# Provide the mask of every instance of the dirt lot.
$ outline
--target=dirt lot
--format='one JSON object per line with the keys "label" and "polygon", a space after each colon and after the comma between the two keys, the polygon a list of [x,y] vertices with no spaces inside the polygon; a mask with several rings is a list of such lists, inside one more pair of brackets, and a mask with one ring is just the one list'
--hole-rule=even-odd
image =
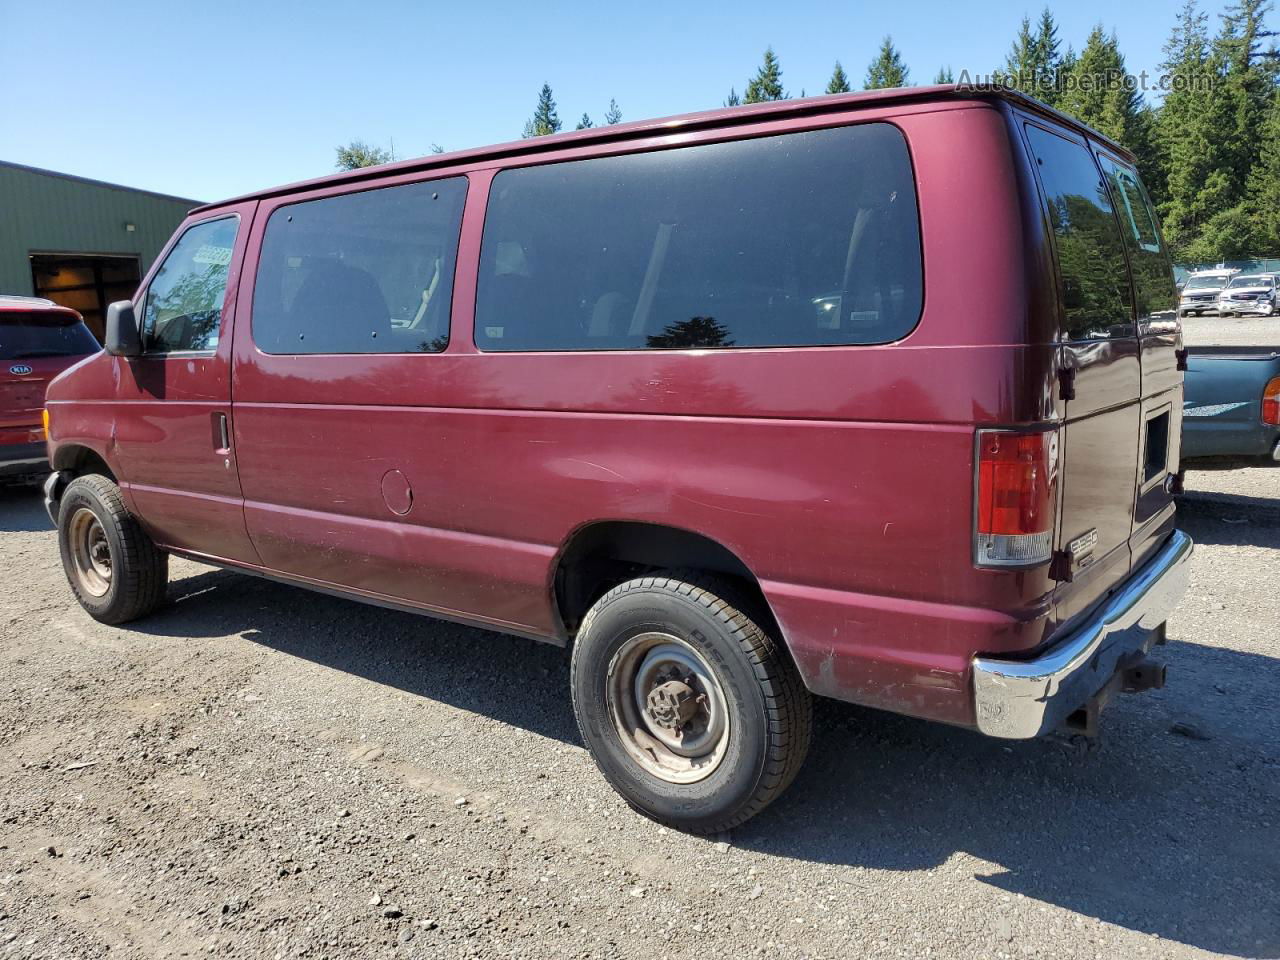
{"label": "dirt lot", "polygon": [[1223,345],[1238,346],[1259,345],[1280,346],[1280,317],[1238,317],[1224,318],[1213,316],[1191,316],[1182,319],[1184,342],[1191,346]]}
{"label": "dirt lot", "polygon": [[34,492],[0,492],[0,957],[212,956],[361,958],[394,956],[861,957],[1275,957],[1280,954],[1280,636],[1280,471],[1192,475],[1182,522],[1199,543],[1192,592],[1171,624],[1167,689],[1121,700],[1108,711],[1101,750],[1087,756],[1058,741],[1004,744],[967,732],[824,702],[809,764],[783,800],[729,838],[697,839],[664,830],[626,810],[580,748],[569,707],[565,651],[329,598],[184,562],[174,563],[168,608],[130,630],[98,626],[79,610],[65,585],[51,529]]}

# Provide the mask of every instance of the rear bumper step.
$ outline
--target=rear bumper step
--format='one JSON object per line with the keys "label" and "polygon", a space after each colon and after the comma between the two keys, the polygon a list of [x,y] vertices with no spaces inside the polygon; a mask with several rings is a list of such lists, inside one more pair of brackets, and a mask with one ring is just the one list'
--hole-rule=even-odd
{"label": "rear bumper step", "polygon": [[1187,588],[1193,544],[1190,536],[1176,530],[1160,550],[1126,581],[1084,624],[1074,629],[1066,638],[1035,659],[1020,661],[975,657],[973,663],[975,710],[978,729],[989,736],[1010,739],[1030,739],[1053,731],[1108,683],[1122,663],[1145,651],[1156,637],[1158,628],[1167,620]]}

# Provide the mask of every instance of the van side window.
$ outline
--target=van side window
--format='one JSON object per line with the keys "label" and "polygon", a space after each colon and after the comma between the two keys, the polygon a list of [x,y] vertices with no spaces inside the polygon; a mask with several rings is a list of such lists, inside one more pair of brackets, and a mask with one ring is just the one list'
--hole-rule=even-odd
{"label": "van side window", "polygon": [[197,224],[187,229],[170,251],[150,282],[144,301],[142,321],[143,351],[154,354],[187,351],[213,351],[218,345],[220,324],[230,265],[239,219],[233,216]]}
{"label": "van side window", "polygon": [[885,343],[905,336],[917,325],[923,301],[921,247],[915,185],[904,135],[889,123],[871,124],[505,170],[495,176],[487,208],[480,259],[475,328],[476,344],[485,351],[610,350],[767,347]]}
{"label": "van side window", "polygon": [[1176,321],[1178,298],[1170,257],[1162,244],[1152,203],[1135,169],[1104,155],[1099,158],[1107,177],[1120,216],[1121,228],[1129,253],[1139,317],[1144,324]]}
{"label": "van side window", "polygon": [[256,347],[270,354],[347,354],[440,352],[448,343],[453,281],[467,178],[459,177],[368,190],[281,206],[272,213],[265,228],[253,298],[252,331]]}
{"label": "van side window", "polygon": [[1085,146],[1032,125],[1026,125],[1027,135],[1047,204],[1061,278],[1066,337],[1074,341],[1135,336],[1131,313],[1131,297],[1123,243],[1106,185],[1091,152]]}

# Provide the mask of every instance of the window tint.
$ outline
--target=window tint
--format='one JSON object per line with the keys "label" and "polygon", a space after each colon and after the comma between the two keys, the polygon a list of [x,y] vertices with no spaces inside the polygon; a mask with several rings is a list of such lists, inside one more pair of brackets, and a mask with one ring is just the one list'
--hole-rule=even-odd
{"label": "window tint", "polygon": [[145,352],[160,353],[216,349],[229,267],[239,221],[235,216],[198,224],[189,228],[172,249],[153,278],[146,294],[143,316],[143,343]]}
{"label": "window tint", "polygon": [[377,189],[288,205],[273,211],[265,230],[253,300],[253,337],[260,350],[275,354],[439,352],[447,345],[454,269],[466,183],[463,177]]}
{"label": "window tint", "polygon": [[915,188],[905,140],[897,128],[883,123],[509,170],[496,175],[486,213],[477,296],[476,343],[485,350],[659,349],[879,343],[900,339],[917,324],[922,304],[922,272]]}
{"label": "window tint", "polygon": [[1047,202],[1061,277],[1066,328],[1064,332],[1071,340],[1135,336],[1130,311],[1130,293],[1123,244],[1107,189],[1091,153],[1085,146],[1030,125],[1025,128]]}
{"label": "window tint", "polygon": [[28,315],[0,312],[0,362],[41,357],[86,355],[98,352],[98,343],[83,323],[78,320],[68,323],[62,315]]}
{"label": "window tint", "polygon": [[1120,217],[1121,228],[1129,253],[1139,318],[1144,325],[1176,321],[1178,295],[1170,258],[1162,245],[1153,206],[1135,170],[1103,155],[1100,159],[1108,178]]}

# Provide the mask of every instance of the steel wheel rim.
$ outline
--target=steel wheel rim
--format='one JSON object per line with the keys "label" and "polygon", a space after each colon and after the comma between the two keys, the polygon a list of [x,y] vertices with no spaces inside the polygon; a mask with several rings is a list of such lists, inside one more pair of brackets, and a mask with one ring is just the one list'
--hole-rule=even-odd
{"label": "steel wheel rim", "polygon": [[623,643],[610,662],[606,687],[607,707],[614,729],[627,754],[649,774],[671,783],[685,784],[697,782],[711,775],[723,759],[729,740],[730,722],[726,697],[712,667],[694,647],[672,634],[649,631],[630,638]]}
{"label": "steel wheel rim", "polygon": [[68,528],[68,536],[73,565],[78,584],[86,592],[95,597],[105,596],[110,587],[112,572],[110,546],[101,522],[93,511],[86,507],[80,507],[71,517]]}

